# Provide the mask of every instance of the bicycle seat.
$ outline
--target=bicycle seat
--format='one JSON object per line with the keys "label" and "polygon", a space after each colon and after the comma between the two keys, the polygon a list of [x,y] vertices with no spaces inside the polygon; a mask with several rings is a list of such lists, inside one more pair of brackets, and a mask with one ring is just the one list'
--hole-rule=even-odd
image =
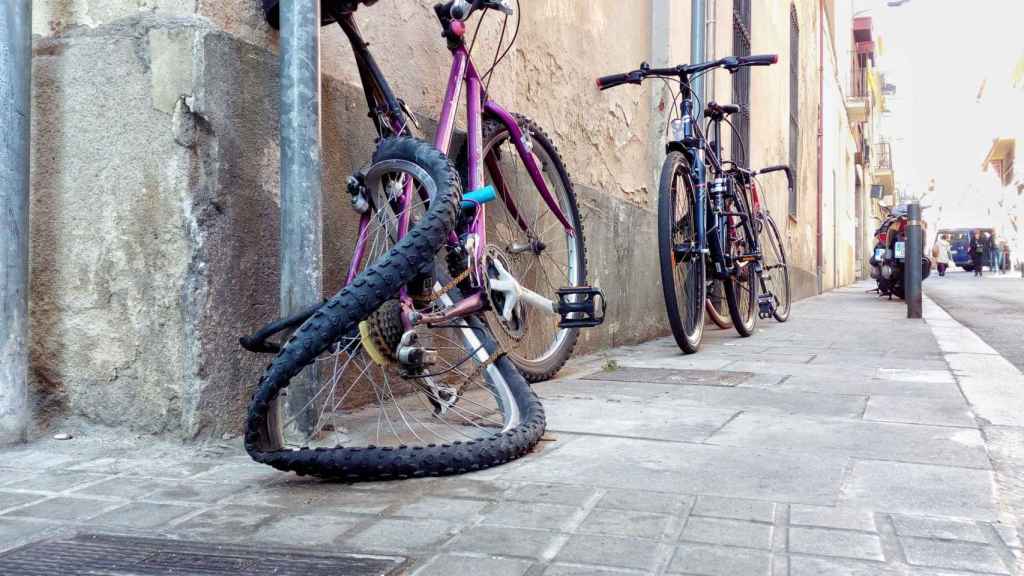
{"label": "bicycle seat", "polygon": [[719,104],[716,102],[712,101],[707,104],[704,115],[707,117],[716,118],[720,119],[740,111],[740,107],[736,105],[723,104]]}
{"label": "bicycle seat", "polygon": [[[325,26],[335,22],[334,13],[340,13],[342,14],[354,12],[361,3],[367,6],[375,4],[378,0],[323,0],[321,8],[321,26]],[[279,8],[280,0],[262,0],[266,20],[271,27],[278,30],[280,26],[279,15]]]}

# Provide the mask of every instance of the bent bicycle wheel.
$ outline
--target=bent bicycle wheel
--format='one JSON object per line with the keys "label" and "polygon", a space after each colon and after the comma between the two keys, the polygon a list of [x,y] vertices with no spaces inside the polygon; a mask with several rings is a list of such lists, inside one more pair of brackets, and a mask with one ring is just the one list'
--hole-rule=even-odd
{"label": "bent bicycle wheel", "polygon": [[[486,326],[476,318],[455,320],[433,328],[424,324],[412,325],[395,297],[404,285],[414,298],[419,315],[443,311],[462,299],[435,258],[454,220],[454,203],[458,194],[457,178],[442,155],[425,144],[406,139],[383,142],[365,179],[373,216],[362,239],[368,249],[357,277],[296,330],[266,371],[250,406],[245,439],[246,449],[254,460],[287,471],[352,481],[460,473],[499,464],[525,454],[544,432],[544,416],[538,399],[495,344]],[[414,202],[403,208],[400,199],[408,184],[415,186]],[[404,217],[413,221],[410,232],[399,240],[395,232]],[[425,276],[432,289],[416,290]]]}
{"label": "bent bicycle wheel", "polygon": [[705,320],[706,272],[704,255],[697,249],[697,231],[696,204],[689,163],[681,152],[673,151],[668,154],[663,165],[660,182],[658,212],[658,236],[660,269],[666,310],[673,336],[682,351],[689,354],[697,352],[701,343]]}

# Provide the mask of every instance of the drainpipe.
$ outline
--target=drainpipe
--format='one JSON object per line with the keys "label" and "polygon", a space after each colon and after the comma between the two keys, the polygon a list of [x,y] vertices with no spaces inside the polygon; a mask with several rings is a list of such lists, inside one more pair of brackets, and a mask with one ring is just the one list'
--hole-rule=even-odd
{"label": "drainpipe", "polygon": [[31,0],[9,0],[0,5],[0,445],[25,441],[29,417],[28,390],[28,298],[29,268],[30,110],[32,52],[31,31]]}
{"label": "drainpipe", "polygon": [[[280,147],[281,151],[280,308],[283,317],[289,316],[322,300],[321,126],[320,121],[320,0],[290,0],[280,3],[281,73]],[[316,406],[308,405],[318,389],[316,369],[306,369],[289,388],[288,412],[300,432],[309,434],[315,424]]]}
{"label": "drainpipe", "polygon": [[816,238],[816,271],[817,293],[821,294],[823,290],[824,249],[823,244],[823,216],[824,178],[823,155],[824,120],[823,116],[824,96],[824,28],[826,24],[825,17],[824,0],[819,0],[819,64],[818,68],[819,78],[818,122],[817,137],[817,207],[816,221],[817,225]]}

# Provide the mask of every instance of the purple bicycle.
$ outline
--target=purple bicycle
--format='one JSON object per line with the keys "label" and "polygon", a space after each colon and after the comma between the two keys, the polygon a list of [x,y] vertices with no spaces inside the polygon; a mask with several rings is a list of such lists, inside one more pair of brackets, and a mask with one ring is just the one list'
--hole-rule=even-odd
{"label": "purple bicycle", "polygon": [[[433,146],[410,137],[415,120],[389,87],[355,24],[354,13],[360,4],[373,5],[376,0],[324,0],[325,19],[338,22],[351,42],[372,119],[380,138],[372,163],[349,178],[348,191],[362,220],[345,288],[321,306],[269,325],[241,341],[250,350],[278,353],[262,378],[250,407],[245,438],[246,451],[257,461],[302,474],[356,480],[459,473],[500,464],[523,455],[539,440],[546,426],[542,406],[523,376],[533,380],[552,376],[571,354],[580,328],[599,325],[604,317],[604,300],[599,290],[587,286],[582,226],[570,180],[554,146],[534,122],[506,111],[486,94],[486,79],[504,56],[497,56],[486,74],[478,74],[466,43],[467,21],[474,13],[493,10],[514,13],[507,0],[453,0],[434,7],[454,60]],[[458,158],[462,179],[441,153],[451,146],[459,97],[465,88],[468,135]],[[270,341],[274,334],[294,330],[283,346]]]}

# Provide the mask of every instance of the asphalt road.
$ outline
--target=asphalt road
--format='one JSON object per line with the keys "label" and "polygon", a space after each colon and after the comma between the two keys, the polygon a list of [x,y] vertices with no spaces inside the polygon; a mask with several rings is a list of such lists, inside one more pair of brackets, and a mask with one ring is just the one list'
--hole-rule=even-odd
{"label": "asphalt road", "polygon": [[924,282],[924,292],[958,321],[972,330],[990,346],[1024,372],[1024,282],[1019,273],[997,276],[985,271],[985,278],[975,278],[971,272],[949,271],[946,277],[940,277],[935,273]]}

